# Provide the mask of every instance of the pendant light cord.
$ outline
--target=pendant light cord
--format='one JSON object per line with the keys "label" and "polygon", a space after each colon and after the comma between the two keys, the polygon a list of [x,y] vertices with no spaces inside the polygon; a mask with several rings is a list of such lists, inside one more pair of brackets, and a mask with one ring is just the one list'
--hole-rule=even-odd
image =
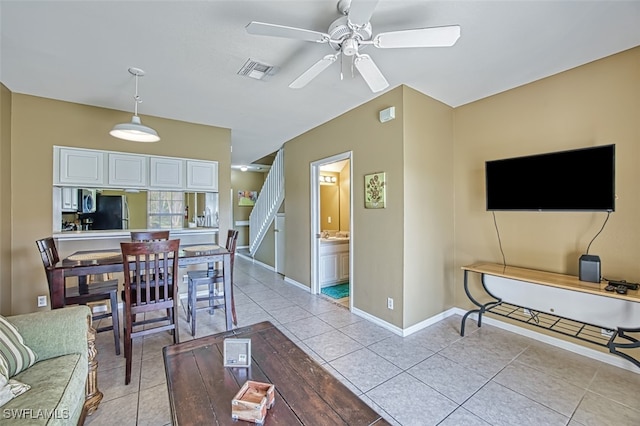
{"label": "pendant light cord", "polygon": [[139,73],[135,72],[135,86],[134,105],[134,115],[137,116],[138,114],[138,104],[142,102],[138,94],[138,81]]}

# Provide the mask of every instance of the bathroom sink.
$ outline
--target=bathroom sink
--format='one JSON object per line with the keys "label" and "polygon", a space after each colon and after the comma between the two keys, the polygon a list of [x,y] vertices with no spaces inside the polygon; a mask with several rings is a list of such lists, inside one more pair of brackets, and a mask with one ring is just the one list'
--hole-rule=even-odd
{"label": "bathroom sink", "polygon": [[340,237],[330,236],[328,237],[323,237],[322,240],[327,241],[349,241],[349,237]]}

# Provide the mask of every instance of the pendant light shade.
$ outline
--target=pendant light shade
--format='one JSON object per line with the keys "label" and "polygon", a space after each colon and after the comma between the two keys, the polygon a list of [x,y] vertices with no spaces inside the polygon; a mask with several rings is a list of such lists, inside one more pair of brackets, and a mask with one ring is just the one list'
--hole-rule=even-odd
{"label": "pendant light shade", "polygon": [[144,71],[137,68],[128,68],[130,73],[135,76],[136,80],[134,102],[134,114],[132,117],[131,122],[118,124],[114,126],[110,133],[113,137],[136,142],[156,142],[160,140],[160,138],[155,130],[142,124],[140,118],[137,113],[137,105],[142,102],[138,94],[138,77],[144,76]]}
{"label": "pendant light shade", "polygon": [[139,116],[133,115],[130,123],[123,123],[115,125],[113,129],[109,132],[113,136],[122,139],[139,142],[155,142],[160,140],[160,138],[155,130],[142,124]]}

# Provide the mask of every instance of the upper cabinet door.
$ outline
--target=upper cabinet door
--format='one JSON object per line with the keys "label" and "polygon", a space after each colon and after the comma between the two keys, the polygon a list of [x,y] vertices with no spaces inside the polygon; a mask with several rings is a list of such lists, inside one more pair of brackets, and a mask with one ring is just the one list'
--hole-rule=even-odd
{"label": "upper cabinet door", "polygon": [[184,170],[183,168],[184,160],[175,158],[155,157],[150,157],[150,169],[151,169],[149,186],[153,188],[164,189],[184,189]]}
{"label": "upper cabinet door", "polygon": [[99,187],[105,185],[104,172],[104,155],[101,151],[66,148],[54,147],[54,159],[58,158],[54,163],[54,184],[67,185],[74,185],[94,187]]}
{"label": "upper cabinet door", "polygon": [[109,171],[108,176],[108,183],[110,186],[123,187],[146,188],[148,183],[148,157],[141,155],[113,153],[109,153],[108,156]]}
{"label": "upper cabinet door", "polygon": [[204,161],[186,160],[187,166],[187,189],[190,190],[192,189],[216,192],[218,191],[218,163],[214,161]]}

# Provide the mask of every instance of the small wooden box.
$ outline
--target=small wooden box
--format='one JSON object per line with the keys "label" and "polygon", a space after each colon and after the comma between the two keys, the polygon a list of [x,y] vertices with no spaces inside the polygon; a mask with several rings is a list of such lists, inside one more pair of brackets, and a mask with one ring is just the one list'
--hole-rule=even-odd
{"label": "small wooden box", "polygon": [[232,401],[232,418],[235,420],[242,420],[262,424],[266,416],[267,410],[273,406],[275,397],[275,386],[272,384],[253,381],[250,380],[245,383],[234,397]]}

